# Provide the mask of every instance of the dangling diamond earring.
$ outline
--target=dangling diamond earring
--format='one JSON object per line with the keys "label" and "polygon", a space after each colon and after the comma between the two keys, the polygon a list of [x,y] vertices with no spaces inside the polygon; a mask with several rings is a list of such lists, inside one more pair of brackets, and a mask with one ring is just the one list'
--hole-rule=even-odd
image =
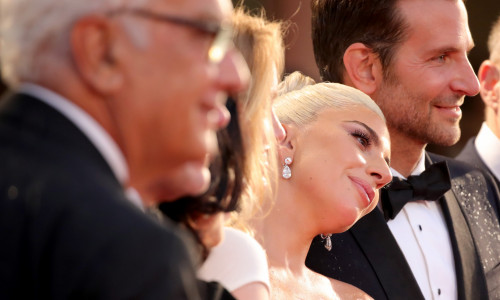
{"label": "dangling diamond earring", "polygon": [[331,251],[332,247],[332,243],[331,238],[332,234],[330,233],[331,234],[323,235],[325,234],[320,234],[320,235],[323,240],[326,240],[325,243],[324,247],[329,251]]}
{"label": "dangling diamond earring", "polygon": [[282,172],[282,176],[284,179],[288,179],[291,178],[292,172],[291,174],[291,170],[289,166],[292,162],[292,159],[290,157],[286,157],[284,161],[285,163]]}

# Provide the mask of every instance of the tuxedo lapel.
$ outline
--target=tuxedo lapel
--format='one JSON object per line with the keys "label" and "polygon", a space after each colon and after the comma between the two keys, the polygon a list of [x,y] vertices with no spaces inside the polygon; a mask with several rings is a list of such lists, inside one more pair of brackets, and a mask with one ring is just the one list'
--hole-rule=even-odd
{"label": "tuxedo lapel", "polygon": [[455,262],[455,269],[457,281],[457,285],[458,299],[487,299],[487,294],[483,294],[487,289],[485,285],[485,280],[480,266],[481,266],[471,234],[470,229],[459,206],[453,191],[448,191],[441,200],[442,207],[449,233],[450,233],[450,239],[452,244]]}
{"label": "tuxedo lapel", "polygon": [[[387,295],[388,299],[399,299],[411,295],[411,299],[424,299],[417,282],[416,282],[410,268],[397,243],[390,231],[382,214],[379,209],[374,209],[371,213],[362,218],[351,230],[352,234],[362,250],[370,262],[384,290]],[[397,273],[393,272],[398,269]]]}
{"label": "tuxedo lapel", "polygon": [[[447,161],[450,172],[452,187],[440,200],[441,207],[445,218],[453,250],[457,283],[457,295],[458,299],[488,299],[486,282],[476,247],[473,239],[472,232],[466,217],[467,213],[461,205],[460,197],[465,197],[468,199],[461,202],[467,201],[473,196],[462,188],[465,184],[460,184],[464,176],[451,160]],[[438,157],[431,156],[426,153],[426,162],[432,164],[443,160]],[[473,177],[467,173],[468,177]],[[460,185],[462,189],[457,189]]]}
{"label": "tuxedo lapel", "polygon": [[483,170],[487,172],[488,175],[490,175],[494,182],[500,187],[500,183],[499,179],[492,175],[491,170],[486,165],[480,157],[475,146],[475,138],[471,138],[456,158],[458,160],[465,162]]}

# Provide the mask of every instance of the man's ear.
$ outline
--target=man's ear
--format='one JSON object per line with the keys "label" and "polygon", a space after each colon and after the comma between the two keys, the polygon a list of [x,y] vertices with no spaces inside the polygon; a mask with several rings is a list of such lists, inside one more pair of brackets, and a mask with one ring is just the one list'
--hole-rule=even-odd
{"label": "man's ear", "polygon": [[107,94],[112,93],[118,90],[122,87],[124,79],[118,65],[115,60],[115,53],[117,29],[106,18],[98,16],[90,16],[80,20],[75,24],[71,33],[71,50],[76,68],[83,81],[92,89],[99,94]]}
{"label": "man's ear", "polygon": [[344,81],[346,84],[354,87],[371,96],[377,89],[378,85],[382,80],[383,73],[380,61],[377,55],[372,50],[362,43],[354,43],[348,47],[344,54],[343,60],[346,71]]}
{"label": "man's ear", "polygon": [[480,84],[480,91],[481,97],[486,106],[496,111],[497,111],[500,97],[499,92],[495,87],[500,79],[500,73],[499,69],[493,62],[489,60],[485,60],[481,65],[478,72],[478,77]]}
{"label": "man's ear", "polygon": [[282,124],[283,128],[285,129],[286,135],[285,139],[281,141],[278,145],[278,155],[280,164],[284,164],[284,160],[288,157],[292,158],[292,164],[293,162],[294,154],[296,149],[296,145],[298,129],[297,125],[289,124]]}

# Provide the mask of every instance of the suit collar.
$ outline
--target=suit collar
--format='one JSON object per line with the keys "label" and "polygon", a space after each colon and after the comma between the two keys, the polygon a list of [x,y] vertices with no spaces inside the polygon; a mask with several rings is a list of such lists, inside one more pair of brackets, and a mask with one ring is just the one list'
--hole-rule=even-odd
{"label": "suit collar", "polygon": [[20,92],[31,96],[48,105],[60,113],[76,126],[88,139],[96,148],[101,154],[108,164],[115,175],[122,185],[125,185],[129,178],[127,164],[123,154],[117,144],[99,123],[95,120],[85,111],[71,101],[56,93],[41,86],[33,84],[26,83],[20,86]]}
{"label": "suit collar", "polygon": [[[461,195],[456,195],[453,186],[454,177],[452,169],[450,168],[451,179],[452,183],[452,189],[446,193],[440,200],[441,207],[443,212],[450,237],[452,245],[455,263],[455,270],[457,282],[457,289],[458,299],[484,299],[488,297],[485,293],[487,290],[485,283],[485,279],[473,240],[469,226],[457,199]],[[436,156],[430,155],[426,151],[426,163],[432,164],[442,160]]]}
{"label": "suit collar", "polygon": [[484,299],[484,297],[480,297],[482,291],[486,290],[486,286],[482,286],[481,283],[486,282],[482,273],[481,264],[477,255],[476,250],[469,227],[459,206],[457,200],[453,191],[448,191],[442,199],[441,205],[448,229],[454,254],[456,278],[457,278],[458,299]]}
{"label": "suit collar", "polygon": [[0,101],[0,121],[1,125],[21,138],[27,139],[31,147],[36,147],[54,153],[58,153],[60,159],[73,160],[76,158],[82,163],[92,165],[100,169],[100,173],[112,178],[121,189],[123,189],[107,162],[99,151],[74,123],[69,120],[63,115],[55,109],[36,98],[25,94],[11,94]]}
{"label": "suit collar", "polygon": [[493,174],[496,178],[500,178],[500,157],[498,154],[498,149],[500,149],[500,140],[484,122],[475,140],[474,145],[478,155],[481,160]]}
{"label": "suit collar", "polygon": [[[407,262],[385,221],[379,209],[375,209],[360,220],[350,230],[358,244],[369,260],[374,271],[377,275],[379,281],[389,299],[398,299],[412,294],[412,299],[423,299],[423,296]],[[478,257],[468,224],[459,205],[455,194],[451,189],[440,200],[452,244],[454,254],[458,293],[458,299],[486,299],[488,295],[483,272],[480,268],[481,264]],[[425,161],[427,165],[444,160],[439,157],[425,152]],[[393,270],[399,270],[396,275]]]}
{"label": "suit collar", "polygon": [[[408,295],[412,295],[412,299],[424,299],[417,282],[414,278],[410,268],[397,243],[390,231],[382,214],[379,209],[375,209],[370,213],[357,222],[356,226],[351,228],[351,232],[370,262],[385,292],[389,299],[397,299]],[[399,270],[396,275],[393,270]]]}

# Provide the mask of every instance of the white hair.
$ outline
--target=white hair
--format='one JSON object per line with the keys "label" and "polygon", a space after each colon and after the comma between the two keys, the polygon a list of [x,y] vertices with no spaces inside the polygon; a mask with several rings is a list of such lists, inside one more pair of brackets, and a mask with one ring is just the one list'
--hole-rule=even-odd
{"label": "white hair", "polygon": [[381,110],[375,102],[367,95],[359,90],[342,84],[326,82],[317,83],[311,78],[304,75],[299,72],[294,72],[285,78],[278,88],[279,95],[275,100],[273,107],[277,116],[280,121],[285,124],[306,125],[315,120],[319,112],[325,109],[332,108],[337,110],[354,109],[358,106],[365,107],[377,114],[385,122],[385,118]]}
{"label": "white hair", "polygon": [[138,6],[151,0],[22,0],[0,0],[0,63],[1,71],[4,81],[11,87],[15,87],[22,81],[35,81],[42,76],[57,76],[57,73],[53,72],[55,66],[63,60],[69,61],[69,37],[72,25],[80,18],[86,15],[106,12],[129,5]]}

